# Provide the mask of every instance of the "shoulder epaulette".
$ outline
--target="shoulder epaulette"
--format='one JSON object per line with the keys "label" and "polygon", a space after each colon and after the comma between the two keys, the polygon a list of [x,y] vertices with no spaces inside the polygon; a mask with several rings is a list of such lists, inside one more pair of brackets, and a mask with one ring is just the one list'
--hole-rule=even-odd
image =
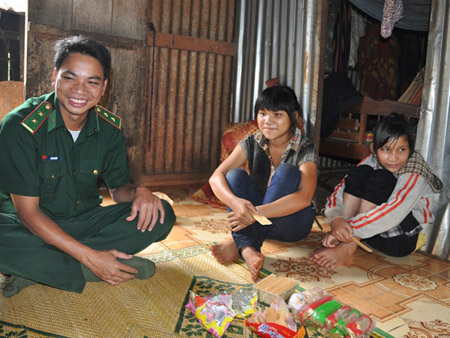
{"label": "shoulder epaulette", "polygon": [[50,114],[53,110],[52,104],[48,102],[44,101],[38,105],[20,124],[33,134],[39,129]]}
{"label": "shoulder epaulette", "polygon": [[120,130],[122,125],[122,118],[116,115],[102,107],[98,105],[95,108],[95,110],[96,114],[101,117],[109,123],[115,127]]}

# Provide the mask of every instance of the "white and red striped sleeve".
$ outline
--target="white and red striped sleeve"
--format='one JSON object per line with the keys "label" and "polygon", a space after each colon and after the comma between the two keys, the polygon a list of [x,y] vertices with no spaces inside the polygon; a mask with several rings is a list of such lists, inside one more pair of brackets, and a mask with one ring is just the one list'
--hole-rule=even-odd
{"label": "white and red striped sleeve", "polygon": [[[368,238],[391,229],[399,224],[420,202],[424,202],[422,198],[424,191],[428,191],[428,184],[424,178],[418,174],[408,173],[400,176],[394,189],[387,202],[382,204],[366,213],[362,213],[355,216],[348,220],[354,231],[354,235],[361,238]],[[424,219],[418,219],[418,223],[424,223]],[[424,210],[423,213],[428,215],[428,211]],[[413,214],[417,218],[416,213]]]}
{"label": "white and red striped sleeve", "polygon": [[326,199],[325,208],[324,214],[328,219],[330,223],[336,217],[342,216],[344,211],[343,200],[343,195],[345,187],[345,176],[338,185],[336,185],[331,195]]}

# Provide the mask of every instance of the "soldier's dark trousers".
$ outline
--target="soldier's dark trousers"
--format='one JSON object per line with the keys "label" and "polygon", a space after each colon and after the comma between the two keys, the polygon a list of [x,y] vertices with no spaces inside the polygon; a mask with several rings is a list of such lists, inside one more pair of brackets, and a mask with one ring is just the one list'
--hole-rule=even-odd
{"label": "soldier's dark trousers", "polygon": [[[12,214],[0,214],[0,273],[19,276],[57,288],[81,293],[85,284],[85,280],[81,270],[80,262],[52,245],[48,245],[42,240],[31,233],[25,226],[21,224],[17,216]],[[138,253],[153,243],[165,239],[170,232],[175,222],[175,215],[172,208],[166,201],[162,200],[165,210],[165,219],[163,224],[158,222],[152,230],[143,232],[137,230],[137,218],[130,222],[126,220],[131,211],[131,203],[117,204],[104,207],[97,207],[82,215],[68,219],[56,219],[55,222],[70,235],[82,243],[96,250],[104,250],[115,249],[130,254]]]}

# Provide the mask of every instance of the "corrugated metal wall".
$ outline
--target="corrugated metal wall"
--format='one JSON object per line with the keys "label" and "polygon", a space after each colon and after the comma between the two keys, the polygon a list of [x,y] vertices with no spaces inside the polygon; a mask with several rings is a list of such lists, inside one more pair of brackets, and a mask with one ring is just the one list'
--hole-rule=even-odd
{"label": "corrugated metal wall", "polygon": [[431,12],[426,65],[425,79],[422,100],[421,114],[418,127],[416,148],[422,153],[435,172],[441,179],[445,186],[443,192],[435,197],[435,202],[437,207],[435,211],[435,221],[433,227],[427,231],[428,239],[425,251],[446,260],[450,260],[450,165],[450,69],[450,3],[446,0],[431,1]]}
{"label": "corrugated metal wall", "polygon": [[149,32],[148,68],[147,139],[148,150],[145,155],[144,170],[148,176],[143,180],[147,184],[163,183],[167,184],[205,182],[218,164],[220,152],[220,139],[230,113],[231,80],[234,49],[233,41],[235,6],[235,0],[152,0],[150,4],[149,19],[156,28],[156,38],[153,42],[153,34]]}
{"label": "corrugated metal wall", "polygon": [[233,99],[233,106],[232,121],[247,121],[253,119],[253,105],[258,95],[265,87],[265,81],[271,78],[278,78],[282,84],[292,87],[296,93],[303,109],[303,116],[307,135],[316,141],[314,129],[320,127],[317,123],[317,115],[320,111],[318,95],[321,91],[323,59],[324,55],[324,33],[327,5],[327,1],[305,0],[242,0],[238,10],[236,52],[236,86]]}
{"label": "corrugated metal wall", "polygon": [[[236,122],[253,119],[253,105],[259,92],[264,88],[265,81],[276,76],[283,83],[294,88],[304,109],[303,116],[308,122],[306,126],[307,134],[317,142],[317,130],[320,130],[319,103],[317,97],[321,97],[320,61],[322,56],[318,50],[323,39],[321,27],[326,16],[326,1],[296,0],[242,0],[239,5],[237,22],[236,61],[236,87],[233,98],[232,120]],[[449,138],[450,122],[450,3],[446,0],[437,0],[432,2],[425,80],[416,146],[445,184],[444,192],[436,196],[435,224],[428,232],[428,240],[425,251],[444,259],[450,259],[450,165],[450,142]]]}

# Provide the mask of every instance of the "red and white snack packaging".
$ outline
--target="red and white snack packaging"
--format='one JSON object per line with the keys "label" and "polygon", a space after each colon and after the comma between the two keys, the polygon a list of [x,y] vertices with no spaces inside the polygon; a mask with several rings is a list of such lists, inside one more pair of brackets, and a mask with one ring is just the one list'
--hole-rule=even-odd
{"label": "red and white snack packaging", "polygon": [[249,320],[245,320],[245,324],[261,338],[274,338],[272,337],[281,338],[304,338],[306,335],[306,329],[302,326],[299,330],[295,331],[291,330],[286,327],[276,323],[266,322],[249,322]]}
{"label": "red and white snack packaging", "polygon": [[369,338],[371,334],[375,328],[376,324],[374,320],[371,319],[368,315],[362,314],[360,317],[353,321],[349,323],[345,326],[347,332],[351,338]]}
{"label": "red and white snack packaging", "polygon": [[255,312],[249,319],[245,320],[245,324],[261,338],[304,338],[307,332],[303,326],[297,331],[297,326],[291,316],[287,306],[282,297],[277,297],[273,302],[270,307],[265,309],[264,313],[260,311]]}
{"label": "red and white snack packaging", "polygon": [[307,305],[302,311],[297,314],[297,318],[301,324],[306,325],[316,309],[321,305],[332,300],[332,296],[331,295],[327,295]]}
{"label": "red and white snack packaging", "polygon": [[327,317],[325,320],[325,325],[327,330],[329,331],[334,328],[336,323],[340,320],[348,313],[353,309],[352,307],[345,305],[339,309],[335,312]]}

